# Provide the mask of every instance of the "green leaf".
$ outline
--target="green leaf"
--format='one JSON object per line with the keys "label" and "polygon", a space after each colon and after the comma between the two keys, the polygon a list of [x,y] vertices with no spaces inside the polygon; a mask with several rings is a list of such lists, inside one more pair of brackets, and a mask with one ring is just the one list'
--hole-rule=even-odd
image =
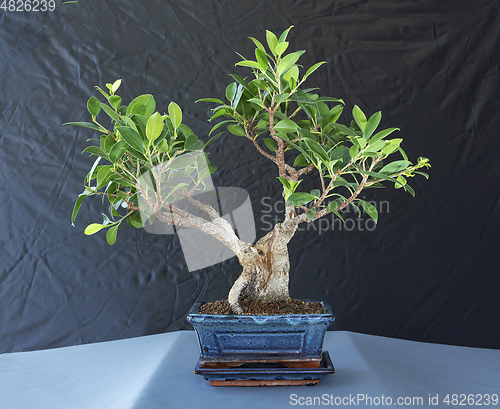
{"label": "green leaf", "polygon": [[265,144],[268,148],[270,150],[273,152],[274,152],[277,150],[277,146],[274,140],[270,138],[263,138],[263,140]]}
{"label": "green leaf", "polygon": [[[211,110],[215,113],[212,116],[208,121],[208,122],[212,122],[215,118],[217,118],[221,116],[231,116],[234,112],[231,108],[226,105],[222,105],[218,107]],[[173,131],[173,126],[172,128],[172,133]],[[167,121],[167,125],[168,127],[168,123]]]}
{"label": "green leaf", "polygon": [[423,176],[427,179],[429,179],[429,175],[426,173],[419,171],[414,171],[413,173]]}
{"label": "green leaf", "polygon": [[326,61],[321,61],[323,62],[319,62],[310,67],[306,72],[303,78],[303,81],[315,71],[322,65],[326,63]]}
{"label": "green leaf", "polygon": [[222,100],[214,98],[203,98],[198,100],[194,102],[196,103],[201,102],[212,102],[221,104],[225,104],[224,103]]}
{"label": "green leaf", "polygon": [[121,97],[117,96],[118,95],[113,95],[112,97],[111,95],[108,101],[115,111],[118,111],[119,108],[122,100]]}
{"label": "green leaf", "polygon": [[[397,178],[397,182],[398,180],[401,184],[401,185],[405,186],[407,183],[407,179],[400,175]],[[400,186],[396,186],[397,189]]]}
{"label": "green leaf", "polygon": [[298,82],[299,70],[297,65],[293,65],[289,70],[284,73],[282,78],[289,83],[290,90],[292,90],[296,89],[297,83]]}
{"label": "green leaf", "polygon": [[204,143],[198,139],[198,138],[194,133],[187,136],[184,146],[186,150],[191,151],[200,150],[204,148]]}
{"label": "green leaf", "polygon": [[93,195],[93,193],[86,192],[82,192],[78,197],[75,203],[72,213],[71,219],[71,223],[74,227],[74,222],[76,218],[82,203],[84,199],[88,196]]}
{"label": "green leaf", "polygon": [[[236,82],[238,82],[243,88],[252,93],[252,89],[251,91],[249,84],[246,82],[247,81],[238,75],[234,74],[230,74],[230,76],[234,78]],[[221,101],[220,103],[222,103]]]}
{"label": "green leaf", "polygon": [[182,169],[195,164],[195,160],[192,157],[192,155],[182,155],[177,157],[170,163],[169,169],[173,170]]}
{"label": "green leaf", "polygon": [[244,88],[242,85],[238,84],[236,94],[233,101],[233,105],[234,109],[236,109],[239,103],[244,90]]}
{"label": "green leaf", "polygon": [[277,106],[283,102],[284,101],[288,99],[290,95],[289,93],[285,93],[281,94],[276,94],[275,97],[275,106]]}
{"label": "green leaf", "polygon": [[117,163],[122,156],[125,151],[126,145],[127,147],[127,142],[123,140],[119,140],[121,141],[116,142],[111,149],[110,154],[109,152],[109,157],[112,163]]}
{"label": "green leaf", "polygon": [[232,83],[230,83],[226,88],[225,94],[228,101],[233,102],[234,99],[236,95],[237,88],[237,84],[234,82]]}
{"label": "green leaf", "polygon": [[296,158],[293,164],[294,167],[305,167],[309,165],[309,164],[306,159],[302,153],[300,153]]}
{"label": "green leaf", "polygon": [[411,194],[414,198],[415,197],[415,193],[412,187],[407,184],[404,185],[404,190]]}
{"label": "green leaf", "polygon": [[279,180],[283,185],[285,187],[288,189],[291,189],[290,183],[286,178],[282,177],[278,177]]}
{"label": "green leaf", "polygon": [[365,128],[363,132],[363,134],[366,139],[370,138],[373,133],[378,126],[381,120],[381,112],[379,111],[375,113],[374,113],[367,122]]}
{"label": "green leaf", "polygon": [[296,206],[304,205],[310,202],[315,199],[315,198],[312,194],[303,192],[297,192],[299,193],[294,193],[290,196],[286,202],[287,205],[291,205]]}
{"label": "green leaf", "polygon": [[93,87],[98,90],[106,99],[108,99],[110,95],[99,87],[97,86]]}
{"label": "green leaf", "polygon": [[273,55],[276,55],[275,49],[277,44],[278,44],[278,39],[275,34],[268,30],[266,30],[266,38],[268,46]]}
{"label": "green leaf", "polygon": [[256,48],[255,53],[258,64],[259,63],[261,71],[266,71],[268,66],[268,60],[265,52],[262,50],[258,48]]}
{"label": "green leaf", "polygon": [[[259,88],[269,93],[271,93],[271,88],[267,82],[261,79],[256,79],[250,82]],[[261,103],[259,99],[259,104]]]}
{"label": "green leaf", "polygon": [[289,133],[293,133],[297,131],[297,124],[292,120],[288,119],[284,119],[280,121],[274,126],[275,131],[278,132]]}
{"label": "green leaf", "polygon": [[116,241],[118,228],[119,228],[119,224],[113,225],[115,226],[110,227],[106,234],[106,239],[109,245],[113,245]]}
{"label": "green leaf", "polygon": [[101,167],[97,174],[97,184],[96,189],[100,188],[109,182],[109,176],[114,174],[113,173],[112,171],[113,167],[112,165],[106,165]]}
{"label": "green leaf", "polygon": [[366,117],[365,115],[357,105],[354,105],[352,113],[355,121],[361,130],[362,131],[364,131],[367,121]]}
{"label": "green leaf", "polygon": [[401,129],[397,128],[390,128],[378,132],[370,139],[370,143],[374,143],[378,141],[387,136],[393,132],[397,130],[398,131]]}
{"label": "green leaf", "polygon": [[127,108],[126,115],[130,116],[134,114],[139,114],[147,117],[151,116],[154,112],[156,107],[156,103],[152,95],[148,94],[144,94],[137,97],[133,99],[130,103]]}
{"label": "green leaf", "polygon": [[107,156],[105,152],[99,147],[95,146],[89,146],[82,151],[82,153],[90,153],[90,155],[96,155],[105,158],[107,158]]}
{"label": "green leaf", "polygon": [[278,42],[278,43],[282,43],[286,41],[287,36],[289,32],[294,26],[292,25],[284,31],[280,36]]}
{"label": "green leaf", "polygon": [[370,203],[366,201],[359,199],[357,202],[361,205],[367,214],[377,223],[378,219],[378,212],[375,206],[374,206]]}
{"label": "green leaf", "polygon": [[220,122],[215,125],[214,126],[209,133],[210,136],[216,129],[217,129],[225,124],[235,122],[234,120],[225,120]]}
{"label": "green leaf", "polygon": [[311,192],[312,195],[316,197],[315,198],[319,199],[321,195],[321,193],[319,189],[313,189]]}
{"label": "green leaf", "polygon": [[261,42],[256,39],[252,37],[249,37],[249,39],[251,39],[257,47],[257,48],[263,50],[261,51],[265,51],[265,47],[263,46]]}
{"label": "green leaf", "polygon": [[88,225],[84,232],[86,236],[87,235],[91,235],[96,233],[105,227],[104,225],[95,223],[91,223],[93,224]]}
{"label": "green leaf", "polygon": [[401,154],[404,160],[408,160],[407,154],[405,152],[401,147],[398,147],[398,150]]}
{"label": "green leaf", "polygon": [[305,94],[301,92],[298,91],[296,92],[289,98],[293,101],[308,104],[314,104],[315,102],[314,100],[310,98]]}
{"label": "green leaf", "polygon": [[307,160],[310,162],[312,162],[312,160],[308,153],[306,149],[304,149],[300,146],[289,140],[283,137],[278,134],[277,136],[296,149],[300,152],[302,153],[306,160]]}
{"label": "green leaf", "polygon": [[230,133],[239,136],[246,136],[244,129],[240,126],[235,124],[236,125],[228,125],[228,127],[227,127]]}
{"label": "green leaf", "polygon": [[247,60],[245,61],[241,61],[235,64],[235,65],[240,66],[248,67],[257,69],[261,70],[261,67],[259,63],[255,61]]}
{"label": "green leaf", "polygon": [[400,138],[395,138],[388,141],[382,150],[382,154],[387,155],[391,154],[392,153],[397,150],[398,150],[399,146],[402,141],[402,139]]}
{"label": "green leaf", "polygon": [[[131,117],[132,122],[137,126],[133,127],[131,127],[135,130],[141,135],[145,135],[148,118],[140,114],[133,114]],[[173,128],[172,131],[173,133]]]}
{"label": "green leaf", "polygon": [[395,174],[405,170],[408,166],[411,166],[411,162],[404,160],[398,160],[400,161],[395,161],[388,164],[381,169],[380,168],[379,172],[384,174],[389,175]]}
{"label": "green leaf", "polygon": [[178,129],[182,122],[182,111],[180,107],[174,102],[173,101],[169,104],[168,109],[168,113],[173,125],[174,129],[176,130]]}
{"label": "green leaf", "polygon": [[323,147],[318,143],[310,139],[305,139],[304,141],[312,152],[316,153],[316,156],[319,156],[323,162],[328,163],[330,159]]}
{"label": "green leaf", "polygon": [[401,185],[397,180],[391,177],[381,173],[375,172],[365,171],[361,169],[357,169],[356,171],[352,171],[346,172],[344,173],[358,173],[363,175],[367,175],[371,176],[376,179],[382,179],[390,181],[395,183]]}
{"label": "green leaf", "polygon": [[361,149],[363,149],[365,148],[367,143],[365,139],[362,137],[352,138],[353,142],[354,142],[359,145]]}
{"label": "green leaf", "polygon": [[103,103],[99,103],[100,107],[107,113],[110,118],[119,123],[123,123],[122,119],[120,117],[112,108],[107,105]]}
{"label": "green leaf", "polygon": [[301,55],[305,53],[305,50],[302,50],[286,55],[277,66],[276,69],[276,76],[280,76],[294,65],[300,57]]}
{"label": "green leaf", "polygon": [[353,145],[349,150],[350,156],[353,160],[359,152],[359,150],[360,150],[358,145]]}
{"label": "green leaf", "polygon": [[329,211],[333,211],[335,210],[341,205],[345,202],[344,198],[338,198],[328,203],[327,208]]}
{"label": "green leaf", "polygon": [[100,103],[99,99],[94,96],[92,96],[87,102],[87,106],[89,113],[93,116],[97,116],[101,110]]}
{"label": "green leaf", "polygon": [[92,180],[95,176],[94,175],[94,172],[100,162],[102,158],[103,157],[97,157],[95,161],[85,179],[84,183],[89,184],[91,179]]}
{"label": "green leaf", "polygon": [[139,131],[138,130],[136,123],[130,118],[126,116],[122,116],[122,118],[125,124],[130,127],[134,129],[135,131]]}
{"label": "green leaf", "polygon": [[[179,183],[174,187],[172,189],[164,199],[163,198],[164,203],[174,203],[171,201],[169,202],[168,200],[173,194],[174,196],[176,192],[184,187],[188,186],[188,184],[186,183]],[[199,180],[201,180],[201,172],[199,175]]]}
{"label": "green leaf", "polygon": [[334,148],[332,148],[329,152],[329,156],[330,160],[334,161],[335,160],[342,160],[345,158],[350,161],[350,155],[347,159],[348,152],[345,151],[348,151],[347,147],[342,145],[343,146],[338,146]]}
{"label": "green leaf", "polygon": [[132,128],[123,126],[116,127],[119,132],[123,140],[125,140],[132,148],[137,150],[141,152],[144,152],[144,146],[143,141],[139,134],[134,130]]}
{"label": "green leaf", "polygon": [[289,45],[289,42],[282,42],[278,44],[277,45],[275,49],[276,55],[279,57],[285,52]]}
{"label": "green leaf", "polygon": [[343,100],[341,99],[330,97],[318,97],[316,100],[316,102],[328,102],[326,101],[335,102],[340,102],[341,104],[345,104]]}
{"label": "green leaf", "polygon": [[307,218],[308,223],[309,222],[313,219],[316,214],[316,208],[312,207],[314,208],[309,209],[306,214]]}
{"label": "green leaf", "polygon": [[149,141],[154,142],[160,135],[163,130],[164,124],[161,114],[156,112],[151,116],[150,116],[147,122],[146,127],[146,135]]}
{"label": "green leaf", "polygon": [[108,130],[107,130],[96,125],[92,123],[86,122],[71,122],[67,123],[64,123],[63,126],[68,125],[79,126],[84,127],[98,131],[104,133],[108,133]]}
{"label": "green leaf", "polygon": [[330,112],[330,123],[335,123],[338,119],[342,113],[344,108],[342,105],[337,105],[331,109]]}
{"label": "green leaf", "polygon": [[342,220],[344,220],[341,214],[336,209],[340,206],[346,201],[345,198],[342,198],[340,197],[328,203],[327,208],[330,211],[336,215]]}
{"label": "green leaf", "polygon": [[337,177],[331,186],[334,188],[338,186],[343,186],[349,188],[349,189],[353,187],[353,184],[349,182],[340,176],[337,176]]}
{"label": "green leaf", "polygon": [[332,126],[336,129],[351,137],[356,138],[358,135],[350,128],[341,124],[333,123]]}
{"label": "green leaf", "polygon": [[115,81],[112,85],[111,89],[111,93],[113,94],[117,91],[121,84],[121,79],[119,79]]}
{"label": "green leaf", "polygon": [[379,151],[385,146],[386,142],[382,140],[380,140],[374,143],[369,142],[369,145],[367,149],[367,152],[377,152]]}
{"label": "green leaf", "polygon": [[140,213],[136,211],[127,217],[127,223],[132,226],[138,228],[142,228],[145,226],[144,225],[141,218]]}

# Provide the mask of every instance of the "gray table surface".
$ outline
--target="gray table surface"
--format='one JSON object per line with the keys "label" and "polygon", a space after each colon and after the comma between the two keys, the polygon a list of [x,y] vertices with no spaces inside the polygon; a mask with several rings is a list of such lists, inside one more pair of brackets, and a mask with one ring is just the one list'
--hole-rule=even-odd
{"label": "gray table surface", "polygon": [[[327,332],[323,348],[329,351],[336,373],[328,376],[316,386],[284,387],[212,387],[200,376],[192,373],[200,355],[195,333],[191,331],[176,332],[109,342],[30,352],[13,353],[0,355],[0,409],[75,409],[238,408],[280,408],[320,406],[386,406],[390,404],[394,407],[452,407],[477,406],[500,407],[500,403],[493,405],[494,394],[500,395],[500,350],[459,347],[415,342],[342,331]],[[444,401],[448,394],[449,404]],[[486,405],[489,396],[491,405]]]}

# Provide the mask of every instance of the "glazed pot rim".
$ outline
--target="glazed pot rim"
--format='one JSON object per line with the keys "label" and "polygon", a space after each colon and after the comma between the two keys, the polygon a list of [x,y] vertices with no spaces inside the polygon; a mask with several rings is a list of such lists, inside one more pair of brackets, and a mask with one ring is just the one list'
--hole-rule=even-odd
{"label": "glazed pot rim", "polygon": [[[256,317],[260,317],[268,319],[272,317],[277,317],[281,319],[286,318],[295,318],[303,316],[310,317],[334,317],[334,313],[330,303],[323,301],[319,301],[324,309],[324,313],[302,314],[212,314],[200,313],[198,312],[200,307],[204,302],[198,302],[193,305],[189,311],[188,316],[205,317],[217,317],[219,318],[224,317],[231,318]],[[317,300],[303,299],[297,301],[310,302],[318,302]]]}

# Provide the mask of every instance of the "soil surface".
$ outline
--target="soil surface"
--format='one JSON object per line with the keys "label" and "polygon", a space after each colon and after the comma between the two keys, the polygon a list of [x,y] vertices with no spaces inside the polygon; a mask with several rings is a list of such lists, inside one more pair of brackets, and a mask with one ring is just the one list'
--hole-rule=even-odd
{"label": "soil surface", "polygon": [[[324,309],[320,302],[308,302],[292,299],[289,301],[273,302],[259,301],[242,298],[240,298],[239,302],[244,311],[243,315],[273,315],[296,314],[320,314],[324,313]],[[219,300],[219,301],[204,303],[200,306],[199,313],[206,314],[232,315],[233,313],[227,300]]]}

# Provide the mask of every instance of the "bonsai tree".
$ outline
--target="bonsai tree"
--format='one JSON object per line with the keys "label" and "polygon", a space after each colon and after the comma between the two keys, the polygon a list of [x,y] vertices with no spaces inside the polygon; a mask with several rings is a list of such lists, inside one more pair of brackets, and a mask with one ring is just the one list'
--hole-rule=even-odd
{"label": "bonsai tree", "polygon": [[[255,59],[243,59],[235,65],[250,68],[251,77],[231,76],[235,80],[226,87],[225,99],[207,98],[201,100],[217,104],[210,120],[224,118],[213,127],[211,133],[224,126],[234,137],[247,138],[249,149],[254,149],[275,164],[285,202],[284,219],[254,244],[242,241],[236,234],[231,224],[212,206],[198,199],[200,192],[207,191],[207,177],[217,169],[211,165],[203,151],[219,134],[204,144],[182,120],[182,109],[174,102],[169,103],[166,114],[158,113],[153,95],[140,95],[125,106],[117,93],[121,80],[107,85],[107,90],[96,87],[105,99],[104,103],[94,96],[89,99],[87,106],[93,122],[70,123],[92,129],[100,135],[83,151],[97,157],[84,181],[85,189],[76,201],[72,216],[73,223],[84,198],[91,196],[104,196],[109,205],[109,215],[104,215],[104,222],[90,224],[84,231],[89,235],[107,228],[106,238],[110,245],[115,242],[118,229],[126,223],[137,228],[158,220],[165,224],[198,229],[220,241],[234,252],[243,269],[227,296],[234,313],[243,313],[238,297],[243,294],[250,299],[270,301],[289,300],[289,258],[287,246],[301,223],[310,223],[331,213],[342,218],[340,211],[348,205],[360,213],[364,210],[376,223],[378,216],[376,207],[358,197],[364,189],[383,186],[388,183],[413,195],[414,191],[407,183],[407,179],[416,175],[429,176],[418,169],[431,166],[426,158],[420,158],[414,163],[410,162],[401,147],[402,138],[389,138],[398,128],[377,129],[381,120],[381,111],[367,117],[356,104],[352,111],[353,119],[347,126],[338,122],[345,105],[343,100],[317,95],[314,88],[304,88],[307,78],[325,62],[318,62],[301,74],[299,59],[305,50],[287,53],[289,27],[278,37],[270,31],[266,32],[267,48],[255,38],[251,38],[255,46]],[[318,187],[308,192],[301,189],[301,183],[306,176],[316,182]],[[108,117],[106,125],[96,119],[103,111]],[[179,203],[188,203],[197,212],[191,212]]]}

